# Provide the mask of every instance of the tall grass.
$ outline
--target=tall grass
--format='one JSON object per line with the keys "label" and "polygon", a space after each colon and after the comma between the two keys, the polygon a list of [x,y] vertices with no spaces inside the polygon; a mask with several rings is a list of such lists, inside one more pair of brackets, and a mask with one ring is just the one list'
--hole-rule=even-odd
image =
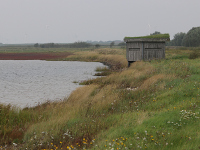
{"label": "tall grass", "polygon": [[14,107],[11,107],[11,105],[2,105],[1,103],[0,108],[0,132],[1,139],[0,140],[0,144],[11,144],[13,141],[17,143],[21,143],[22,141],[23,136],[27,129],[29,125],[35,123],[39,121],[40,119],[45,118],[45,112],[42,112],[38,109],[35,110],[38,112],[34,112],[33,109],[26,109],[22,110],[18,108]]}
{"label": "tall grass", "polygon": [[104,48],[106,49],[98,49],[94,51],[85,51],[77,52],[70,56],[65,59],[61,59],[63,60],[72,61],[87,61],[102,62],[106,65],[107,65],[113,70],[119,70],[124,68],[127,67],[127,61],[125,57],[125,50],[119,49],[110,49]]}
{"label": "tall grass", "polygon": [[[50,103],[39,107],[31,108],[13,112],[20,118],[26,118],[22,114],[27,114],[28,118],[36,118],[32,120],[25,120],[22,125],[27,129],[22,133],[21,148],[36,149],[160,149],[168,149],[172,150],[181,149],[199,149],[200,134],[199,123],[200,125],[199,105],[200,79],[199,74],[200,70],[199,59],[189,59],[189,50],[181,52],[181,50],[173,53],[172,50],[167,50],[166,60],[154,60],[150,62],[137,62],[132,64],[130,68],[126,68],[126,66],[124,54],[99,54],[98,51],[83,52],[79,52],[67,59],[72,60],[76,59],[83,60],[89,59],[93,61],[106,60],[111,64],[119,61],[121,67],[115,68],[121,71],[114,72],[108,76],[92,80],[85,82],[86,86],[81,87],[76,90],[66,99],[62,102]],[[6,140],[0,144],[4,147]],[[10,122],[10,128],[12,128],[13,122]],[[10,143],[14,141],[16,139],[12,139]],[[13,111],[10,107],[8,110]],[[6,114],[11,115],[8,111]]]}

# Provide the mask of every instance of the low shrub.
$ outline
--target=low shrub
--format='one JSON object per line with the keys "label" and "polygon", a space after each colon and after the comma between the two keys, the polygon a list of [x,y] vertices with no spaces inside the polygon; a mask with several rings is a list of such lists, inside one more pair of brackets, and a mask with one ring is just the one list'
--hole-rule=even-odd
{"label": "low shrub", "polygon": [[194,50],[191,54],[190,52],[189,59],[195,59],[200,57],[200,53],[199,50]]}

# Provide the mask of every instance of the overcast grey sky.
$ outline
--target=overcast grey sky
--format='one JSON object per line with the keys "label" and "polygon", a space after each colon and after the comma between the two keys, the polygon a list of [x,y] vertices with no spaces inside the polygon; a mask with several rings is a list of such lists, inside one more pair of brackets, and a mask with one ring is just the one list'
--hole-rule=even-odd
{"label": "overcast grey sky", "polygon": [[43,42],[65,43],[90,40],[96,41],[121,40],[126,36],[144,36],[159,30],[162,33],[169,33],[172,39],[177,32],[186,32],[193,27],[200,26],[200,0],[0,0],[0,43],[45,43]]}

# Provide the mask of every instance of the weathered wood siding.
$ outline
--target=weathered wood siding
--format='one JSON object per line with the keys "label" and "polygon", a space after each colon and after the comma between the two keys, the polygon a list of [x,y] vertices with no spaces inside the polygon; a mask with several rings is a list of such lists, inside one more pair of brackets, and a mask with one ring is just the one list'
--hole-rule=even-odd
{"label": "weathered wood siding", "polygon": [[126,50],[127,54],[126,52],[127,60],[130,61],[138,61],[142,59],[141,53],[142,49],[141,50],[142,45],[143,44],[139,42],[136,42],[132,43],[127,43],[127,52]]}
{"label": "weathered wood siding", "polygon": [[158,59],[165,58],[165,42],[158,41],[158,42],[153,41],[155,42],[136,41],[131,41],[133,42],[127,42],[126,45],[126,53],[127,61],[132,61],[147,60]]}
{"label": "weathered wood siding", "polygon": [[160,43],[162,42],[158,43],[144,43],[144,60],[148,60],[157,59],[165,58],[165,44],[164,42]]}

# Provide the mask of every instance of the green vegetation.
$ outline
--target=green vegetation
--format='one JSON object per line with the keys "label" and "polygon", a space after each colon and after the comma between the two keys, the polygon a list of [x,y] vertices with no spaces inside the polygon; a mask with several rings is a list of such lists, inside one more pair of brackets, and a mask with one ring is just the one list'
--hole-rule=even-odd
{"label": "green vegetation", "polygon": [[94,76],[106,76],[111,74],[113,72],[107,67],[97,67],[95,71],[99,73],[94,74],[96,75]]}
{"label": "green vegetation", "polygon": [[114,45],[115,44],[114,41],[110,43],[110,47],[111,49]]}
{"label": "green vegetation", "polygon": [[173,40],[171,40],[168,44],[168,45],[175,46],[182,46],[183,44],[183,39],[186,34],[182,32],[175,34]]}
{"label": "green vegetation", "polygon": [[191,54],[190,52],[189,59],[195,59],[200,57],[200,51],[198,50],[194,50],[193,51]]}
{"label": "green vegetation", "polygon": [[149,38],[156,39],[165,39],[169,40],[170,38],[169,34],[153,34],[148,36],[134,37],[125,37],[124,40],[133,39],[141,39],[139,38],[146,39],[151,39]]}
{"label": "green vegetation", "polygon": [[182,43],[183,41],[183,46],[190,47],[195,47],[200,46],[200,27],[192,27],[194,28],[190,29],[184,37]]}
{"label": "green vegetation", "polygon": [[199,47],[200,45],[200,27],[194,27],[191,29],[186,33],[181,32],[174,35],[173,41],[172,39],[171,41],[166,44],[169,46],[179,46],[194,47]]}
{"label": "green vegetation", "polygon": [[154,31],[156,32],[149,34],[151,35],[155,35],[160,34],[162,33],[158,31]]}
{"label": "green vegetation", "polygon": [[[64,60],[95,61],[105,62],[110,65],[110,68],[115,70],[108,76],[83,82],[88,85],[81,87],[71,93],[69,98],[62,101],[53,103],[49,102],[33,108],[28,108],[21,110],[7,106],[1,105],[1,120],[0,129],[1,141],[0,145],[1,149],[6,149],[5,145],[11,144],[10,149],[70,149],[133,149],[166,150],[189,149],[199,149],[200,133],[199,125],[200,123],[200,105],[199,101],[200,91],[200,76],[199,78],[200,69],[199,58],[193,59],[188,58],[194,51],[189,48],[179,49],[166,49],[166,59],[147,62],[142,61],[133,63],[130,68],[126,68],[127,64],[125,56],[125,51],[120,49],[101,49],[99,48],[92,51],[78,51]],[[18,135],[20,130],[21,139],[10,135]],[[105,68],[96,68],[100,71],[105,70]]]}
{"label": "green vegetation", "polygon": [[126,43],[124,42],[122,42],[117,45],[119,46],[126,46]]}
{"label": "green vegetation", "polygon": [[101,46],[99,44],[95,44],[95,48],[99,48]]}

